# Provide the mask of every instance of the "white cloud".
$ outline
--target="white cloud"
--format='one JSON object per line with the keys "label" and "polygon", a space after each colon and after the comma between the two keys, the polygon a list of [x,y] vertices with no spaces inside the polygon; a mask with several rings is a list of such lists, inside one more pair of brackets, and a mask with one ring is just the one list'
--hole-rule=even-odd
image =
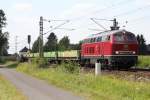
{"label": "white cloud", "polygon": [[24,12],[29,11],[33,10],[32,9],[32,4],[30,3],[17,3],[12,7],[16,9],[15,10]]}

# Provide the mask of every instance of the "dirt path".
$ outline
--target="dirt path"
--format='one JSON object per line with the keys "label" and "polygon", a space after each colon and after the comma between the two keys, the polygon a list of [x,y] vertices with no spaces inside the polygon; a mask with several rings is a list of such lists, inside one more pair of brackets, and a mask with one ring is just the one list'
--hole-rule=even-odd
{"label": "dirt path", "polygon": [[28,100],[84,100],[80,98],[81,97],[76,96],[71,93],[58,88],[54,86],[48,84],[41,80],[39,80],[35,78],[22,73],[17,72],[13,69],[4,68],[0,68],[0,74],[2,74],[7,79],[11,82],[20,90],[21,90],[24,95],[27,96]]}

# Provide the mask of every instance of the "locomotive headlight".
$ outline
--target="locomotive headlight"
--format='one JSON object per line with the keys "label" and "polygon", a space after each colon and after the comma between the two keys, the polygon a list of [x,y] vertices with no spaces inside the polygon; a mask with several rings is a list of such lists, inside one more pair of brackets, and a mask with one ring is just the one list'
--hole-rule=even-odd
{"label": "locomotive headlight", "polygon": [[133,54],[136,54],[135,50],[134,52],[133,50]]}
{"label": "locomotive headlight", "polygon": [[119,54],[119,51],[114,52],[117,54]]}

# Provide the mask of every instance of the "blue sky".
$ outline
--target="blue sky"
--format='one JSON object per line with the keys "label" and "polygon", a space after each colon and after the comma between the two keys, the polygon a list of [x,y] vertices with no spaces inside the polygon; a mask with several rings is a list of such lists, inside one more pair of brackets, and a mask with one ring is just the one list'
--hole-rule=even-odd
{"label": "blue sky", "polygon": [[[71,43],[76,43],[84,38],[89,35],[92,34],[99,32],[100,31],[92,31],[88,29],[97,29],[102,30],[102,29],[91,21],[90,18],[113,19],[115,16],[119,22],[119,25],[123,28],[122,26],[126,25],[125,29],[130,31],[136,34],[142,34],[145,36],[147,43],[150,43],[150,27],[149,29],[150,22],[149,17],[150,19],[150,0],[95,0],[0,0],[0,5],[1,9],[3,9],[6,14],[8,26],[4,29],[10,33],[9,40],[10,47],[9,52],[10,53],[14,53],[15,51],[15,36],[18,36],[18,51],[25,46],[29,46],[27,44],[27,35],[30,34],[32,38],[32,43],[30,44],[33,44],[34,40],[38,38],[39,32],[39,17],[42,16],[46,19],[62,19],[69,20],[71,21],[60,28],[70,28],[77,29],[73,31],[61,30],[58,29],[54,31],[58,37],[58,39],[62,39],[61,38],[66,35],[69,36]],[[45,22],[44,25],[44,32],[46,32],[51,29],[50,28],[51,26],[54,27],[62,23],[63,22],[53,22],[49,23]],[[109,27],[112,23],[111,22],[103,21],[99,21],[105,28],[109,29]],[[48,34],[44,36],[45,43],[46,41],[46,37],[50,34]],[[128,21],[127,25],[126,21]]]}

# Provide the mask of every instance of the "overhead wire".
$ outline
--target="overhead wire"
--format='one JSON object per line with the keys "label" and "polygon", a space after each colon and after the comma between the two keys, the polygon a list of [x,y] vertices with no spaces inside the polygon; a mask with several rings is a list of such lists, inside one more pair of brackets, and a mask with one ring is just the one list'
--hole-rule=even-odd
{"label": "overhead wire", "polygon": [[146,6],[137,8],[130,11],[125,12],[114,16],[116,17],[120,17],[126,15],[124,16],[135,13],[144,9],[150,7],[150,5],[148,5]]}
{"label": "overhead wire", "polygon": [[[120,7],[120,5],[124,5],[128,4],[128,1],[132,2],[131,1],[131,0],[122,0],[122,1],[113,5],[107,6],[109,7],[104,8],[91,12],[88,13],[82,16],[75,18],[69,20],[73,20],[71,21],[76,20],[80,20],[84,18],[84,16],[88,16],[87,15],[96,13],[105,11],[105,10],[109,9],[113,8],[112,9],[119,5]],[[133,1],[135,0],[132,0]]]}
{"label": "overhead wire", "polygon": [[[117,7],[118,6],[127,5],[129,3],[134,1],[135,0],[130,1],[132,0],[121,0],[120,2],[116,3],[105,8],[104,8],[91,12],[88,13],[82,16],[70,19],[68,20],[73,21],[79,20],[77,21],[79,21],[83,19],[85,19],[85,17],[83,16],[86,16],[90,14],[94,14],[100,12],[100,13],[104,11],[109,9],[113,9]],[[104,27],[99,23],[98,23],[100,27],[101,25],[104,30]],[[88,17],[88,19],[89,19],[89,18]],[[105,29],[106,31],[106,28]]]}

